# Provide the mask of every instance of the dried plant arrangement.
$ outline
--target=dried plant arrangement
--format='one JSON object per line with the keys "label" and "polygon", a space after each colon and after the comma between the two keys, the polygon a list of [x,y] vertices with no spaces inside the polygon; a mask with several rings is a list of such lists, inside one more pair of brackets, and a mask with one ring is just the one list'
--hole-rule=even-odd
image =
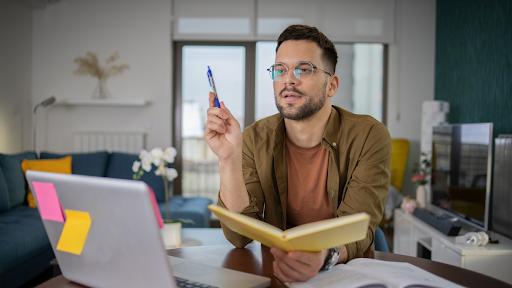
{"label": "dried plant arrangement", "polygon": [[120,74],[125,70],[130,68],[130,66],[125,64],[117,65],[110,65],[114,62],[120,58],[118,52],[114,52],[106,61],[106,65],[104,67],[100,66],[97,54],[92,52],[87,52],[85,57],[80,56],[74,59],[74,62],[79,66],[74,72],[74,74],[81,75],[89,75],[98,78],[98,85],[93,94],[93,98],[107,98],[110,94],[107,90],[105,86],[105,80],[110,77]]}

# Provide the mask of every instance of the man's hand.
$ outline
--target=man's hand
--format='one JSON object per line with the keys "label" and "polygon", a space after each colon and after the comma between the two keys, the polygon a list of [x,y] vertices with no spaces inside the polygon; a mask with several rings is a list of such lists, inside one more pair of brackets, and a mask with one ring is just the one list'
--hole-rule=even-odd
{"label": "man's hand", "polygon": [[245,186],[242,169],[242,135],[239,123],[225,106],[224,102],[220,102],[221,108],[216,108],[214,100],[214,95],[211,91],[209,97],[209,108],[207,112],[208,119],[204,134],[204,138],[213,152],[218,156],[221,182],[220,193],[219,195],[226,207],[231,211],[239,213],[249,205],[249,197]]}
{"label": "man's hand", "polygon": [[316,276],[323,265],[328,254],[328,250],[324,250],[319,252],[291,251],[287,253],[276,247],[272,247],[270,251],[273,255],[275,259],[273,263],[274,274],[283,282],[306,281]]}
{"label": "man's hand", "polygon": [[239,122],[235,119],[228,109],[225,107],[224,102],[220,103],[221,108],[216,108],[214,100],[214,94],[210,91],[209,98],[209,108],[207,111],[207,125],[204,134],[204,138],[214,153],[219,157],[219,161],[226,161],[235,160],[232,158],[241,157],[242,145],[242,136]]}

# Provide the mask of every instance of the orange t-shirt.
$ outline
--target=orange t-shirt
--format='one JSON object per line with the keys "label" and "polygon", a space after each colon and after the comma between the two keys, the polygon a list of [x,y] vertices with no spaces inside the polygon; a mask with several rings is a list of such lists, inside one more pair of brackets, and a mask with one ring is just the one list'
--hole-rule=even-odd
{"label": "orange t-shirt", "polygon": [[333,218],[334,216],[330,199],[327,192],[327,177],[329,150],[324,148],[320,143],[312,148],[303,148],[296,145],[286,137],[286,151],[288,182],[287,210],[287,228],[291,228],[300,225],[312,222]]}

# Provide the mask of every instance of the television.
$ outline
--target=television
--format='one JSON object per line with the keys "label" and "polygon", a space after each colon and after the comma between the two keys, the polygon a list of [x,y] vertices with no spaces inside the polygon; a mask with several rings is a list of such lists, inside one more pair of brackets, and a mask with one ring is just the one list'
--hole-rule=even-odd
{"label": "television", "polygon": [[446,214],[457,218],[461,221],[471,225],[480,230],[489,231],[489,223],[492,163],[493,159],[493,123],[476,123],[472,124],[450,124],[433,126],[432,143],[432,165],[430,205]]}

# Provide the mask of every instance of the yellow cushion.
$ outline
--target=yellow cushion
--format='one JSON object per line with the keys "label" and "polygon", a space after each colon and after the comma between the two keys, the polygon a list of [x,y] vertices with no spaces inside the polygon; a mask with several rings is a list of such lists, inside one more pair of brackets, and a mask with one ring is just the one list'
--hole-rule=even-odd
{"label": "yellow cushion", "polygon": [[392,144],[391,167],[391,185],[395,186],[400,192],[401,190],[404,176],[407,164],[408,153],[409,149],[409,141],[404,139],[392,139]]}
{"label": "yellow cushion", "polygon": [[[26,159],[22,161],[21,166],[24,174],[28,170],[34,170],[39,171],[60,173],[67,174],[71,174],[72,172],[71,166],[72,162],[72,156],[67,156],[59,159],[50,159],[28,160]],[[27,198],[28,203],[30,207],[37,207],[35,200],[30,189],[30,184],[29,187]]]}

